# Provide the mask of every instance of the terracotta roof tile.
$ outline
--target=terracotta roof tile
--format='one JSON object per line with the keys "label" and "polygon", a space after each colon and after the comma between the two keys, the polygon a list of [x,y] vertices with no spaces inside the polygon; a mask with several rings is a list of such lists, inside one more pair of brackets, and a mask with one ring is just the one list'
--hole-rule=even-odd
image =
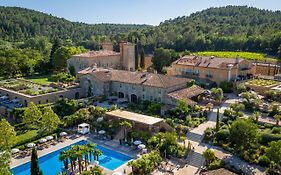
{"label": "terracotta roof tile", "polygon": [[106,56],[116,56],[120,55],[120,53],[108,50],[100,50],[98,51],[90,51],[83,53],[75,55],[73,56],[76,57],[83,57],[92,58]]}
{"label": "terracotta roof tile", "polygon": [[186,104],[193,105],[197,103],[190,99],[201,94],[204,92],[204,89],[196,85],[192,85],[194,86],[187,88],[175,91],[168,94],[168,96],[174,99],[179,100],[184,100],[188,103]]}
{"label": "terracotta roof tile", "polygon": [[87,68],[87,69],[80,71],[79,74],[90,74],[94,76],[102,81],[115,81],[119,82],[136,84],[140,84],[148,86],[152,86],[156,87],[167,88],[187,83],[188,82],[192,79],[173,77],[160,74],[146,73],[138,72],[134,72],[122,70],[105,69],[99,68]]}
{"label": "terracotta roof tile", "polygon": [[[237,64],[237,60],[232,58],[225,58],[213,57],[209,57],[203,56],[205,57],[200,56],[188,55],[189,56],[184,56],[174,62],[174,64],[185,65],[203,67],[218,68],[225,69],[229,67],[227,66],[234,66]],[[243,61],[245,59],[239,59],[239,62]]]}

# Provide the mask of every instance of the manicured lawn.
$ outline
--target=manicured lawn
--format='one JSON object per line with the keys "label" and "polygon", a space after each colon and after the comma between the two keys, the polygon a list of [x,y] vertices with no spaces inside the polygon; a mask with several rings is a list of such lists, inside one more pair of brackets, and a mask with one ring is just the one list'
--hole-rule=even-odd
{"label": "manicured lawn", "polygon": [[27,132],[16,136],[16,140],[14,144],[15,145],[19,145],[24,143],[28,141],[29,140],[33,140],[37,135],[38,130],[29,130],[31,131],[27,131]]}
{"label": "manicured lawn", "polygon": [[220,52],[212,51],[204,51],[206,52],[201,52],[195,53],[201,56],[211,56],[227,58],[236,58],[238,54],[240,58],[243,58],[248,60],[259,61],[265,61],[276,62],[276,59],[272,58],[268,58],[266,54],[250,52],[230,52],[224,51]]}
{"label": "manicured lawn", "polygon": [[271,80],[258,79],[254,79],[247,82],[247,83],[252,85],[263,86],[269,86],[279,83],[277,81]]}
{"label": "manicured lawn", "polygon": [[33,82],[36,83],[43,85],[50,85],[53,81],[51,79],[51,75],[46,75],[42,76],[38,76],[26,77],[22,78]]}

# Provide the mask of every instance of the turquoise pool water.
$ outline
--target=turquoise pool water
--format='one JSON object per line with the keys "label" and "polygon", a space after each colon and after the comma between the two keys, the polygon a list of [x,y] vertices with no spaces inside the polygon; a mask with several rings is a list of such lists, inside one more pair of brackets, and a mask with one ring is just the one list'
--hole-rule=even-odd
{"label": "turquoise pool water", "polygon": [[[39,162],[41,170],[42,170],[44,175],[55,175],[56,173],[63,172],[63,163],[58,159],[60,151],[69,149],[72,145],[82,145],[87,143],[88,142],[84,140],[79,142],[78,142],[69,146],[65,147],[61,149],[46,155],[39,158]],[[101,146],[97,145],[97,148],[101,150],[103,153],[99,158],[99,162],[101,166],[110,170],[113,170],[117,168],[132,159],[131,157],[125,155],[106,148]],[[12,169],[12,173],[15,175],[30,175],[30,162],[29,162]]]}

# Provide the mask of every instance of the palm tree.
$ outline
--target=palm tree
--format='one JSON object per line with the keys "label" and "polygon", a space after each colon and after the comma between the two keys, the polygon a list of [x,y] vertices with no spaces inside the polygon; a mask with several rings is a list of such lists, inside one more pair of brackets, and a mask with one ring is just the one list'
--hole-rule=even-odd
{"label": "palm tree", "polygon": [[67,171],[68,167],[68,161],[69,155],[67,151],[61,151],[59,155],[59,160],[63,162],[64,163],[64,167]]}
{"label": "palm tree", "polygon": [[92,175],[103,175],[102,170],[102,168],[98,166],[95,166],[90,169]]}
{"label": "palm tree", "polygon": [[207,150],[203,152],[203,156],[205,159],[206,164],[207,166],[211,164],[209,163],[211,163],[216,159],[214,151],[213,151],[209,149],[207,149]]}
{"label": "palm tree", "polygon": [[86,146],[89,148],[88,151],[90,159],[91,162],[92,160],[92,155],[94,152],[95,147],[96,149],[96,144],[92,143],[88,143]]}
{"label": "palm tree", "polygon": [[71,172],[74,172],[74,170],[76,167],[76,163],[77,157],[74,153],[73,150],[68,150],[70,155],[69,160],[70,158],[71,168]]}
{"label": "palm tree", "polygon": [[95,149],[94,152],[94,160],[99,161],[99,156],[103,155],[102,154],[102,151],[98,149]]}
{"label": "palm tree", "polygon": [[125,139],[124,137],[125,141],[127,141],[127,130],[131,128],[132,128],[132,123],[131,123],[127,121],[124,121],[120,123],[120,126],[122,126],[124,130],[124,135]]}
{"label": "palm tree", "polygon": [[276,125],[279,126],[279,123],[281,119],[281,115],[277,114],[273,116],[275,117],[274,118],[276,121]]}

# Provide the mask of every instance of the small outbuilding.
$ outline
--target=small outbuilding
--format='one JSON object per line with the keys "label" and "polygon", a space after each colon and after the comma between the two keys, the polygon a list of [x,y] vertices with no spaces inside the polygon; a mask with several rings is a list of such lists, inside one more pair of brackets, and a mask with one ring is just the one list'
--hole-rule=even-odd
{"label": "small outbuilding", "polygon": [[78,127],[78,133],[82,134],[85,135],[83,134],[88,134],[90,131],[90,125],[86,123],[81,123],[83,124],[79,124]]}
{"label": "small outbuilding", "polygon": [[169,131],[170,131],[174,129],[161,118],[158,118],[145,115],[131,112],[123,110],[118,110],[120,109],[112,111],[106,113],[106,116],[111,119],[114,120],[123,120],[131,122],[134,124],[134,128],[141,130],[146,130],[150,132],[159,132],[160,130]]}

